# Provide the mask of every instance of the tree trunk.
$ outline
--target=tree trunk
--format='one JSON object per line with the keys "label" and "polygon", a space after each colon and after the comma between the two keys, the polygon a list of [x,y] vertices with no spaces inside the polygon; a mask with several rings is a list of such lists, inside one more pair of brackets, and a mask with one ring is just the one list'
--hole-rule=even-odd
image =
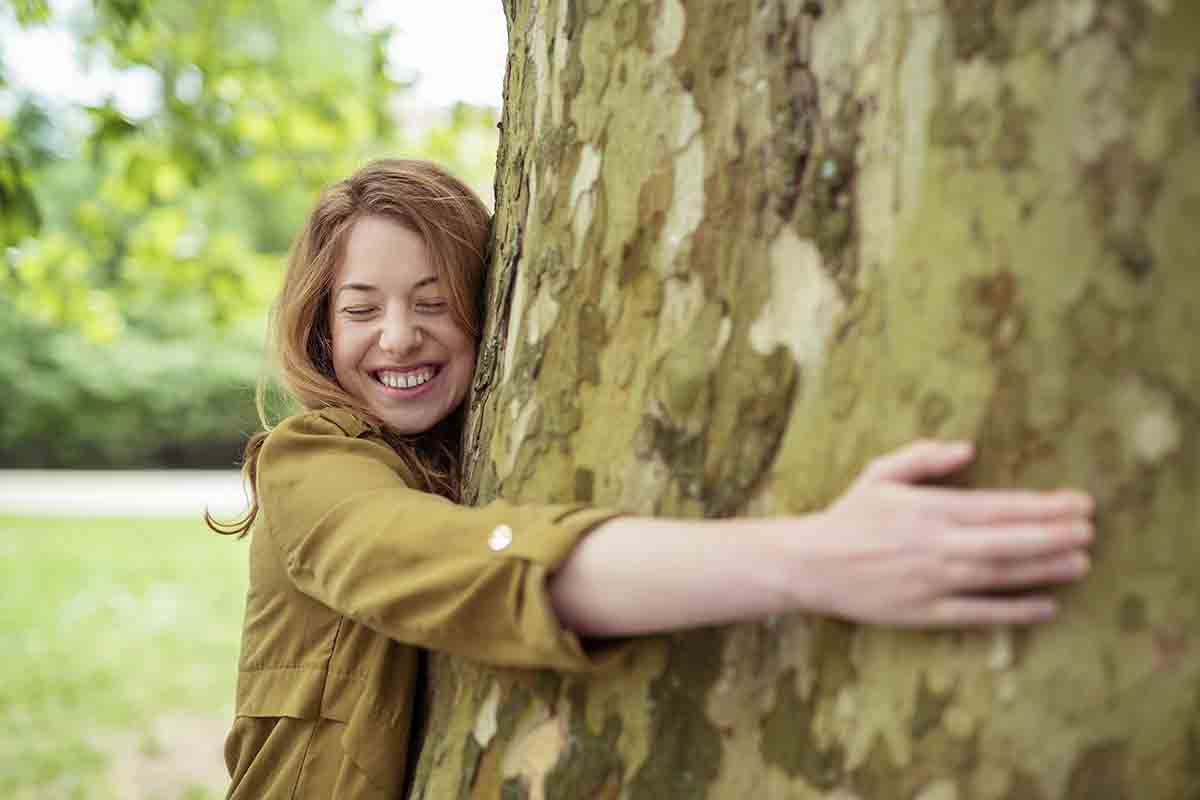
{"label": "tree trunk", "polygon": [[693,517],[805,512],[834,499],[869,458],[920,435],[972,437],[982,456],[963,481],[973,486],[1086,486],[1099,499],[1094,572],[1079,587],[1062,592],[1061,620],[1029,631],[901,632],[796,616],[648,640],[633,648],[622,671],[583,679],[434,658],[432,711],[414,798],[883,798],[1011,800],[1200,797],[1200,441],[1200,244],[1200,4],[1181,0],[909,0],[903,3],[764,0],[507,0],[510,39],[488,327],[467,436],[472,498],[591,502],[644,513]]}

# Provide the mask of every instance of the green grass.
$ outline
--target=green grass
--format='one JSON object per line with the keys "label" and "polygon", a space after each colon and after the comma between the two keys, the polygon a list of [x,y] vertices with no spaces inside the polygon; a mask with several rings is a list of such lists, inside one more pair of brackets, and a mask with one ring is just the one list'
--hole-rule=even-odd
{"label": "green grass", "polygon": [[95,741],[106,732],[131,729],[161,714],[176,711],[231,716],[245,584],[246,544],[213,534],[199,520],[0,518],[0,796],[96,798],[107,764]]}

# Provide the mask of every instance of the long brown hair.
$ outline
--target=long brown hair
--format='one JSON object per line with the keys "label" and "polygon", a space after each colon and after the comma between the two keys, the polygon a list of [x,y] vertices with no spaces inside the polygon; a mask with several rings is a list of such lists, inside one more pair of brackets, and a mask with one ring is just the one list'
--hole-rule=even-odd
{"label": "long brown hair", "polygon": [[[488,210],[469,187],[434,164],[424,161],[392,159],[371,162],[347,179],[325,189],[289,254],[283,286],[271,312],[267,348],[286,393],[302,408],[347,407],[379,426],[392,446],[427,491],[459,500],[459,443],[463,413],[461,408],[432,430],[416,436],[400,436],[339,385],[334,374],[329,323],[329,303],[335,276],[353,225],[364,216],[381,216],[395,221],[421,236],[447,297],[449,310],[456,323],[478,341],[481,329],[481,299],[490,222]],[[252,436],[245,447],[242,470],[250,507],[243,516],[225,524],[205,513],[205,522],[217,533],[246,535],[260,510],[256,488],[258,455],[273,425],[265,406],[271,378],[264,374],[257,385],[256,406],[263,429]]]}

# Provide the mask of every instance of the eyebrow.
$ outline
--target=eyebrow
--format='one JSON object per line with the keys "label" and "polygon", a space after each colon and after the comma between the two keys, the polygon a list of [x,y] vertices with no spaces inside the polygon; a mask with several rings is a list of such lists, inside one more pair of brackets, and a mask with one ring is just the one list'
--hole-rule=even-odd
{"label": "eyebrow", "polygon": [[[379,288],[371,284],[354,282],[341,285],[335,292],[333,296],[337,297],[342,291],[361,291],[365,292],[374,291]],[[410,291],[415,291],[428,285],[438,282],[438,277],[435,275],[428,276],[416,282]]]}

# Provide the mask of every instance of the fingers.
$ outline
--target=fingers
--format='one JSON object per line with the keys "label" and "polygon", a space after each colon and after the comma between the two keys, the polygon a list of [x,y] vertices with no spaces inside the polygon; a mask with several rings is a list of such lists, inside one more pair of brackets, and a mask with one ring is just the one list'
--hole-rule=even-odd
{"label": "fingers", "polygon": [[966,465],[973,458],[974,448],[969,442],[948,442],[933,440],[920,440],[877,458],[868,464],[862,474],[870,480],[910,483],[946,475]]}
{"label": "fingers", "polygon": [[937,602],[931,610],[932,621],[926,627],[954,627],[976,625],[1027,625],[1047,621],[1055,616],[1058,609],[1054,599],[1046,595],[1029,595],[1011,598],[983,597],[951,597]]}
{"label": "fingers", "polygon": [[[1094,502],[1090,495],[1082,491],[1068,489],[1050,492],[1023,490],[965,490],[930,487],[912,487],[924,507],[954,521],[966,524],[984,524],[1040,520],[1047,521],[1061,518],[1090,516],[1094,510]],[[943,477],[965,466],[974,458],[974,446],[968,441],[920,440],[873,460],[863,471],[863,476],[873,481],[887,481],[912,484],[933,478]]]}
{"label": "fingers", "polygon": [[961,490],[919,487],[913,489],[922,505],[929,511],[959,523],[979,525],[1029,521],[1049,521],[1090,516],[1094,509],[1094,502],[1089,494],[1076,490],[1063,490],[1051,492],[1042,492],[1023,490]]}
{"label": "fingers", "polygon": [[953,564],[948,568],[946,578],[953,590],[972,592],[1008,590],[1026,588],[1034,586],[1069,582],[1083,577],[1090,570],[1090,558],[1081,551],[1071,551],[1043,558],[1028,559],[1017,561],[966,561]]}
{"label": "fingers", "polygon": [[971,528],[954,528],[942,534],[942,544],[947,554],[955,558],[986,560],[1014,560],[1041,557],[1060,553],[1089,544],[1094,536],[1092,527],[1087,521],[1078,520],[1047,525],[1013,525]]}

